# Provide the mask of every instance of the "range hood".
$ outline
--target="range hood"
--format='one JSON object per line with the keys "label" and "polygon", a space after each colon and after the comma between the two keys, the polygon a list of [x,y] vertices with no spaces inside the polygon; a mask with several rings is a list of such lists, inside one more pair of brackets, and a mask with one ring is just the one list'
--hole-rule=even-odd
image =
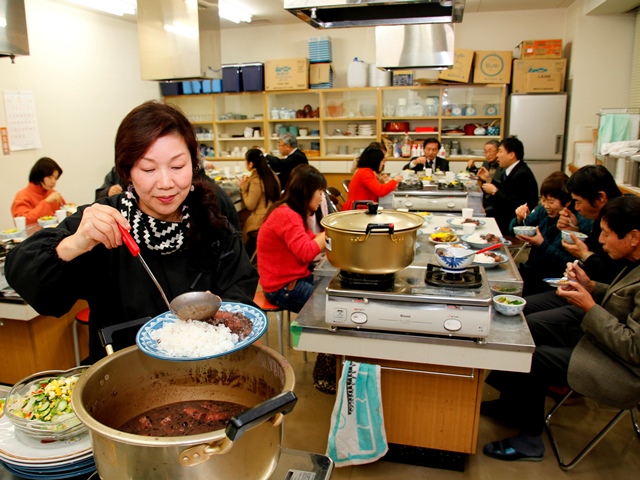
{"label": "range hood", "polygon": [[451,68],[454,63],[454,28],[452,24],[426,24],[422,25],[407,25],[379,26],[375,27],[376,59],[376,67],[389,70],[409,68],[440,69]]}
{"label": "range hood", "polygon": [[9,56],[13,64],[16,55],[29,55],[29,49],[26,20],[24,0],[0,0],[0,56]]}
{"label": "range hood", "polygon": [[160,81],[197,79],[202,78],[222,78],[218,0],[137,0],[137,17],[141,72],[142,79]]}
{"label": "range hood", "polygon": [[319,29],[393,25],[413,25],[439,23],[457,23],[462,22],[465,0],[284,0],[284,8],[297,17],[314,27]]}

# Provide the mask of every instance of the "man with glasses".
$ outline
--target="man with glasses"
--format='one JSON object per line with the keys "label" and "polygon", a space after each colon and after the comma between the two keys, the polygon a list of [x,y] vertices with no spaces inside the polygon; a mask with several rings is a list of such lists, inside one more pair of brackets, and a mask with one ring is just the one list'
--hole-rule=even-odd
{"label": "man with glasses", "polygon": [[291,171],[297,166],[301,164],[309,164],[308,160],[304,152],[298,149],[298,143],[296,137],[290,133],[283,133],[278,140],[278,149],[280,154],[286,158],[282,159],[271,155],[264,156],[272,170],[277,173],[282,188],[285,189]]}

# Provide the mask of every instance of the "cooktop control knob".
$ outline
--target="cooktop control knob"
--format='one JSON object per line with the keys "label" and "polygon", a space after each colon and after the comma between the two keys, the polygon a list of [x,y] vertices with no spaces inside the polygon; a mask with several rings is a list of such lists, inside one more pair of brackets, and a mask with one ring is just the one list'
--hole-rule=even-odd
{"label": "cooktop control knob", "polygon": [[367,315],[363,312],[355,312],[351,314],[351,319],[353,323],[358,324],[363,324],[367,322]]}
{"label": "cooktop control knob", "polygon": [[446,206],[450,209],[454,209],[456,205],[454,202],[448,202]]}
{"label": "cooktop control knob", "polygon": [[455,332],[455,331],[459,331],[462,327],[462,325],[460,321],[456,319],[449,319],[445,320],[444,325],[445,330]]}
{"label": "cooktop control knob", "polygon": [[407,200],[407,201],[404,202],[406,207],[408,207],[409,208],[413,206],[413,202]]}

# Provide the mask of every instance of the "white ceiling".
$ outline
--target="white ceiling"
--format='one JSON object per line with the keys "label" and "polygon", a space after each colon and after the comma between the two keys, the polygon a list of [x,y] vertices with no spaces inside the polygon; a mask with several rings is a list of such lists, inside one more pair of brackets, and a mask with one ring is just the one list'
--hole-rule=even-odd
{"label": "white ceiling", "polygon": [[[285,25],[300,22],[296,17],[283,9],[283,0],[227,0],[249,11],[254,16],[252,24],[238,24],[225,20],[221,20],[221,29],[244,28],[251,26],[268,25]],[[548,9],[563,9],[569,7],[576,0],[466,0],[465,13],[493,12],[504,11]],[[593,7],[593,13],[622,13],[640,5],[640,0],[590,0],[589,2]],[[71,0],[53,0],[58,2],[77,7]],[[125,19],[135,22],[135,16],[125,15]]]}

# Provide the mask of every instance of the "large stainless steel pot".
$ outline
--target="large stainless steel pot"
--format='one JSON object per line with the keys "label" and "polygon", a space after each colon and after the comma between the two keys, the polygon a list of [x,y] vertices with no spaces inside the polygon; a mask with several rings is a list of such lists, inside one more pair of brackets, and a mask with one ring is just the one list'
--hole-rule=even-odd
{"label": "large stainless steel pot", "polygon": [[[210,360],[187,362],[171,362],[154,358],[143,353],[135,346],[124,349],[99,361],[82,374],[74,390],[72,405],[79,419],[89,428],[98,472],[102,480],[185,479],[229,480],[234,479],[268,479],[279,461],[282,436],[282,414],[290,412],[295,403],[293,370],[290,364],[276,352],[257,343],[239,351]],[[176,402],[199,399],[235,402],[252,408],[232,420],[225,430],[182,437],[149,437],[125,433],[117,429],[124,422],[149,409]]]}
{"label": "large stainless steel pot", "polygon": [[424,221],[422,217],[416,214],[391,210],[377,211],[377,204],[370,202],[363,202],[368,204],[367,210],[353,210],[334,213],[323,217],[321,224],[325,229],[327,241],[326,255],[330,263],[342,270],[355,273],[370,274],[385,274],[398,272],[411,264],[414,258],[417,231]]}

